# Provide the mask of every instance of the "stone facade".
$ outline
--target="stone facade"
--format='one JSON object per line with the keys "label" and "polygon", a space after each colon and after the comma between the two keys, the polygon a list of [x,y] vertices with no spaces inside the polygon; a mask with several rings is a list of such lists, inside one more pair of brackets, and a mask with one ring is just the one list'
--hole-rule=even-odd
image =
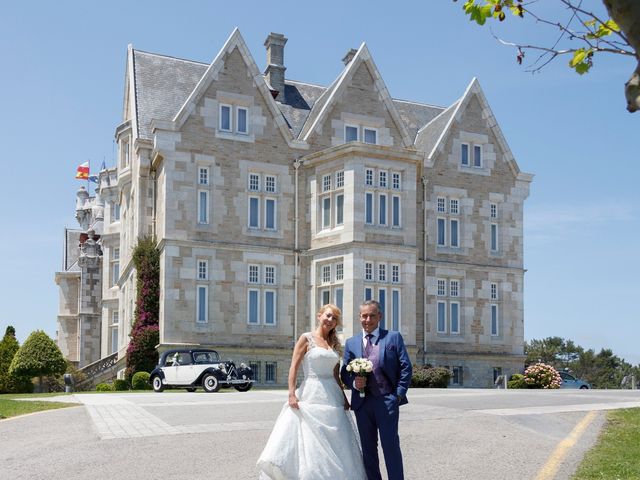
{"label": "stone facade", "polygon": [[[134,315],[135,273],[130,256],[138,238],[154,234],[161,252],[160,350],[177,345],[213,345],[223,355],[254,364],[261,384],[286,384],[292,346],[300,334],[314,328],[316,310],[327,301],[341,305],[343,312],[342,338],[359,331],[358,306],[366,298],[376,298],[384,304],[386,327],[400,330],[415,362],[446,366],[455,371],[454,385],[490,387],[496,374],[517,372],[523,367],[523,206],[532,176],[520,172],[475,78],[458,101],[446,108],[392,99],[365,44],[345,57],[345,69],[329,88],[285,79],[284,47],[288,39],[272,33],[265,42],[269,63],[265,76],[259,70],[240,33],[236,29],[210,65],[128,49],[123,122],[115,131],[120,151],[116,167],[102,171],[96,197],[103,207],[101,274],[88,271],[79,283],[101,288],[101,299],[90,299],[100,320],[89,319],[78,325],[78,348],[70,339],[69,315],[61,300],[60,337],[71,359],[73,349],[104,357],[114,351],[123,356]],[[60,283],[62,291],[71,290],[70,282]]]}

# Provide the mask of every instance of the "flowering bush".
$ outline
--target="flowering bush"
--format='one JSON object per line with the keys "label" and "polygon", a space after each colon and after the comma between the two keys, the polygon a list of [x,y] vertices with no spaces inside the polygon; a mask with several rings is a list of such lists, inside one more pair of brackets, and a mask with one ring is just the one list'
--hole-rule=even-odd
{"label": "flowering bush", "polygon": [[410,386],[413,388],[447,388],[451,375],[451,371],[443,367],[434,367],[430,365],[413,365],[413,372]]}
{"label": "flowering bush", "polygon": [[528,367],[527,368],[524,373],[524,380],[528,388],[553,389],[559,389],[562,381],[560,376],[556,369],[550,365],[542,363],[537,363]]}

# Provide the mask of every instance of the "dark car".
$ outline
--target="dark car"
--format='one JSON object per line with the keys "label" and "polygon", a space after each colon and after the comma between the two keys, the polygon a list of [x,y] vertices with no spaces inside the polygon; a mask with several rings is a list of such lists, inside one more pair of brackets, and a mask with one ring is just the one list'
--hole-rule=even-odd
{"label": "dark car", "polygon": [[209,349],[172,349],[161,354],[158,366],[151,372],[150,381],[155,392],[161,392],[167,387],[185,388],[191,392],[201,387],[207,392],[216,392],[222,387],[227,388],[232,387],[241,392],[249,391],[253,384],[253,373],[250,367],[242,363],[237,367],[232,360],[221,361],[217,351]]}
{"label": "dark car", "polygon": [[560,387],[561,388],[589,389],[591,388],[590,384],[584,381],[577,378],[565,371],[560,371],[559,373],[562,380]]}

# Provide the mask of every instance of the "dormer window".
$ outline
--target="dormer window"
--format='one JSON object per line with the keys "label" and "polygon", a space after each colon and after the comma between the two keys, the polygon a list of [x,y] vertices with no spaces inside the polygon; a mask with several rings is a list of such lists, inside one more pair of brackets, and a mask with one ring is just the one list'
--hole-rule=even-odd
{"label": "dormer window", "polygon": [[219,130],[227,132],[231,132],[231,117],[232,107],[229,105],[220,105],[220,115]]}
{"label": "dormer window", "polygon": [[358,125],[345,125],[345,129],[344,133],[345,143],[357,141],[361,141],[368,144],[377,144],[377,130],[373,128],[365,127]]}
{"label": "dormer window", "polygon": [[242,107],[237,107],[237,116],[236,129],[237,133],[248,134],[248,112],[246,108]]}
{"label": "dormer window", "polygon": [[231,133],[239,135],[248,135],[249,131],[249,111],[247,107],[238,105],[226,104],[221,103],[219,107],[219,114],[218,129],[220,132]]}
{"label": "dormer window", "polygon": [[350,142],[357,141],[359,140],[358,135],[358,127],[354,126],[346,125],[345,128],[345,143]]}
{"label": "dormer window", "polygon": [[373,129],[365,128],[364,129],[364,142],[370,144],[377,144],[377,131]]}
{"label": "dormer window", "polygon": [[474,162],[474,167],[482,168],[482,151],[481,146],[478,145],[474,145],[474,158],[473,156]]}

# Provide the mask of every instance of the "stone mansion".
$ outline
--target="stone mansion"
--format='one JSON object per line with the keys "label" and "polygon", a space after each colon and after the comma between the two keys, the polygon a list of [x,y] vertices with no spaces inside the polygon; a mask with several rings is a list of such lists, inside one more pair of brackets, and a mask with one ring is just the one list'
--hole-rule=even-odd
{"label": "stone mansion", "polygon": [[314,327],[316,310],[325,303],[335,303],[343,310],[342,338],[359,332],[358,307],[366,299],[377,299],[384,308],[384,328],[400,330],[415,363],[445,366],[452,371],[452,386],[490,387],[497,375],[516,373],[524,366],[523,259],[523,207],[533,176],[520,171],[476,78],[472,80],[460,98],[446,108],[392,98],[366,44],[346,52],[343,70],[329,87],[286,79],[284,55],[287,38],[274,32],[266,38],[266,68],[262,73],[236,28],[210,65],[128,48],[122,122],[114,129],[119,152],[115,167],[101,170],[94,197],[82,187],[77,195],[76,213],[81,228],[66,230],[64,268],[55,275],[60,291],[58,343],[66,357],[81,367],[109,358],[114,372],[122,370],[135,308],[136,274],[131,255],[139,237],[154,236],[161,252],[160,351],[177,346],[199,345],[216,348],[223,357],[252,364],[260,384],[286,385],[294,340]]}

